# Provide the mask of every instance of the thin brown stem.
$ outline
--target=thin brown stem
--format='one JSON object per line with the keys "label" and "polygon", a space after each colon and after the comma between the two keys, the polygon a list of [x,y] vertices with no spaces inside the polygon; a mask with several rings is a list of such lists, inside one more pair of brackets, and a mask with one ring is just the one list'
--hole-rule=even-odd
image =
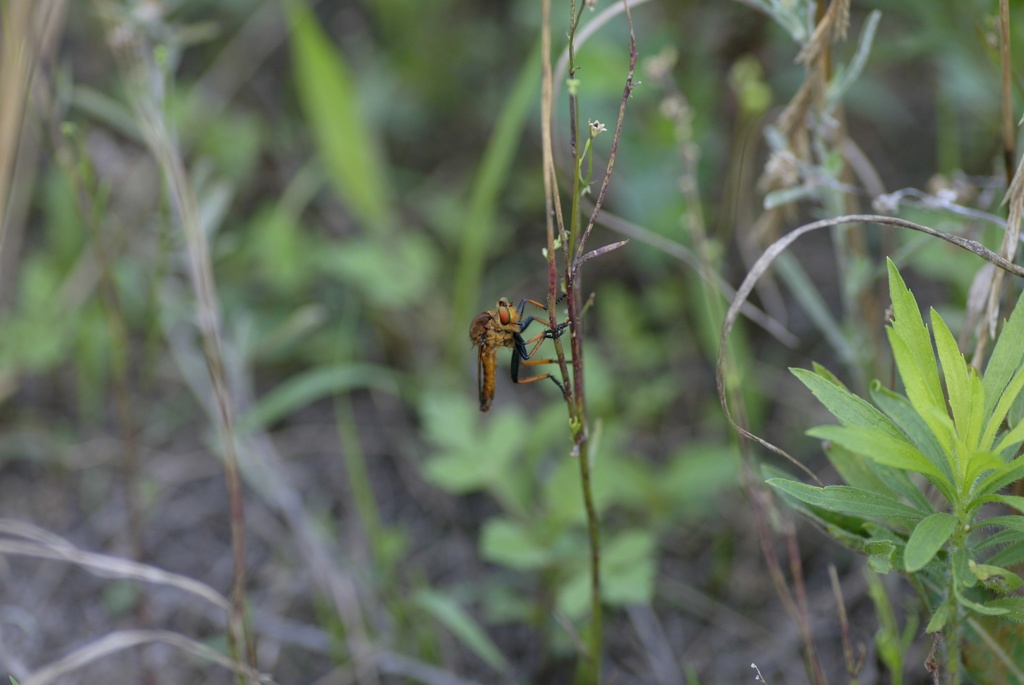
{"label": "thin brown stem", "polygon": [[[196,317],[211,385],[225,472],[225,480],[229,503],[233,573],[228,635],[232,657],[240,665],[245,661],[252,669],[256,668],[255,646],[247,622],[245,607],[247,578],[244,509],[233,409],[225,364],[215,283],[206,235],[203,231],[197,203],[182,157],[173,142],[161,109],[161,94],[151,86],[163,80],[146,40],[131,24],[119,20],[120,7],[109,0],[97,0],[100,15],[108,22],[108,40],[127,81],[133,109],[144,139],[160,168],[169,192],[171,204],[184,235],[190,267],[189,271],[196,300]],[[240,669],[238,677],[240,685],[247,680]]]}

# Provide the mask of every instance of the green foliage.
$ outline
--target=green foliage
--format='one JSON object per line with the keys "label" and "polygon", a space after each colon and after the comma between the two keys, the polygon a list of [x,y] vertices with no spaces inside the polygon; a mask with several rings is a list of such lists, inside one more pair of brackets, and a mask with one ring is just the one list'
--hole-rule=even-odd
{"label": "green foliage", "polygon": [[[420,413],[435,454],[423,466],[428,480],[450,492],[461,494],[486,490],[502,505],[504,513],[481,522],[480,551],[482,558],[518,572],[531,573],[550,583],[559,610],[574,620],[583,618],[588,611],[591,582],[578,464],[562,450],[558,462],[548,463],[550,445],[564,434],[564,417],[552,410],[530,423],[515,407],[492,410],[484,422],[477,408],[464,396],[434,396],[424,403]],[[714,444],[682,447],[664,466],[653,466],[626,454],[618,444],[620,440],[605,429],[598,442],[602,445],[595,458],[593,489],[597,507],[603,518],[613,511],[628,524],[608,528],[602,548],[602,599],[611,606],[650,602],[653,597],[658,533],[700,517],[725,488],[736,487],[736,456],[733,450]],[[501,603],[504,596],[488,594],[484,599]],[[519,620],[527,620],[531,614],[522,605]],[[490,613],[503,613],[494,605]]]}
{"label": "green foliage", "polygon": [[[812,371],[796,369],[792,371],[840,423],[813,429],[807,433],[833,443],[827,454],[849,485],[817,487],[778,477],[767,481],[806,514],[821,521],[837,539],[866,554],[879,541],[894,548],[889,556],[895,567],[914,578],[931,613],[927,631],[946,631],[947,641],[960,641],[968,617],[997,616],[1024,622],[1024,602],[1008,596],[1023,583],[994,553],[993,539],[1012,548],[1024,544],[1024,517],[1017,515],[989,516],[984,505],[995,502],[1021,510],[1021,498],[998,492],[1024,474],[1024,459],[1017,452],[1024,439],[1024,422],[1004,428],[1009,411],[1024,389],[1024,306],[1020,301],[1002,330],[983,376],[967,365],[949,329],[933,309],[930,336],[914,298],[892,261],[888,262],[893,315],[888,337],[905,394],[883,388],[876,380],[871,389],[874,405],[848,391],[834,376],[818,366]],[[943,496],[944,504],[937,512],[908,474],[920,475]]]}
{"label": "green foliage", "polygon": [[388,233],[398,227],[393,211],[394,204],[385,164],[376,136],[359,107],[364,100],[354,77],[342,56],[327,38],[302,0],[291,0],[284,4],[293,30],[290,42],[293,52],[295,82],[314,136],[332,180],[352,213],[369,233]]}
{"label": "green foliage", "polygon": [[433,591],[421,590],[414,595],[413,600],[415,604],[454,634],[479,657],[492,668],[501,672],[508,672],[509,665],[502,653],[476,621],[450,597]]}

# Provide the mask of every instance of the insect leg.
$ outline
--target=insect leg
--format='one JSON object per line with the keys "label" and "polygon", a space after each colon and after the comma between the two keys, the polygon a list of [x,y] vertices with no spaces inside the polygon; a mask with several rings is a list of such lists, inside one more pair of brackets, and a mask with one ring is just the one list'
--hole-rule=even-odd
{"label": "insect leg", "polygon": [[520,366],[531,366],[556,363],[557,359],[548,359],[534,360],[529,358],[544,339],[540,340],[531,353],[527,355],[526,344],[521,337],[517,335],[516,344],[512,351],[511,376],[513,383],[520,384],[532,383],[546,379],[550,379],[559,389],[563,397],[566,397],[566,392],[563,386],[551,373],[547,373],[522,379],[519,378]]}

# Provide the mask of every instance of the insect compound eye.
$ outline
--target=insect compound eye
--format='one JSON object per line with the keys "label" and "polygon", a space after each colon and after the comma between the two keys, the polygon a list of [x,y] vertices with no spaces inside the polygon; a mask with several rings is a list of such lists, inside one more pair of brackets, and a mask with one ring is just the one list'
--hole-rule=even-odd
{"label": "insect compound eye", "polygon": [[511,321],[511,314],[509,306],[501,306],[498,311],[499,319],[502,325],[508,325]]}

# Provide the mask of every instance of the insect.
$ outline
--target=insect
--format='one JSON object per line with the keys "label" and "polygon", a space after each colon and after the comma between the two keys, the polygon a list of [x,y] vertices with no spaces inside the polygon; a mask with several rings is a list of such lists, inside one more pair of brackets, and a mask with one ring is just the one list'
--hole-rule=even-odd
{"label": "insect", "polygon": [[[498,348],[506,347],[512,348],[511,377],[513,382],[519,384],[531,383],[548,378],[557,385],[564,397],[565,389],[550,373],[524,378],[519,377],[520,367],[539,365],[555,362],[554,359],[532,359],[544,340],[559,337],[568,324],[562,323],[552,328],[549,322],[533,316],[523,317],[524,308],[528,303],[547,311],[546,306],[534,300],[524,298],[515,309],[507,298],[500,298],[497,303],[497,309],[485,311],[475,317],[470,326],[470,337],[473,344],[479,347],[478,364],[478,383],[480,410],[485,412],[489,410],[495,391]],[[535,320],[549,328],[528,340],[524,340],[521,334]]]}

